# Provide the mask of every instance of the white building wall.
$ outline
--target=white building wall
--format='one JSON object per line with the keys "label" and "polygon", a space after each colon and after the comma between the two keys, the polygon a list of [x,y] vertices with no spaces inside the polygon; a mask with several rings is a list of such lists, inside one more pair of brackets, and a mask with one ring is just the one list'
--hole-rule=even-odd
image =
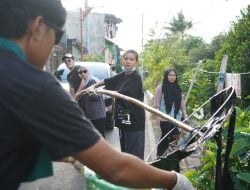
{"label": "white building wall", "polygon": [[[104,22],[105,14],[97,13],[90,13],[84,18],[82,27],[83,45],[88,51],[88,54],[96,54],[101,55],[104,47],[104,37],[106,28],[106,24]],[[80,17],[80,9],[79,12],[75,11],[68,11],[67,20],[65,25],[66,29],[66,34],[69,39],[75,39],[75,38],[81,42],[81,38]]]}
{"label": "white building wall", "polygon": [[91,54],[98,54],[98,55],[102,54],[103,48],[104,48],[104,44],[106,25],[104,22],[105,14],[97,13],[90,13],[84,20],[84,27],[85,25],[84,32],[84,44],[87,49],[88,49],[90,55]]}
{"label": "white building wall", "polygon": [[80,42],[80,10],[79,12],[75,11],[68,11],[67,14],[67,18],[65,26],[66,30],[66,34],[69,40],[70,39],[78,39]]}

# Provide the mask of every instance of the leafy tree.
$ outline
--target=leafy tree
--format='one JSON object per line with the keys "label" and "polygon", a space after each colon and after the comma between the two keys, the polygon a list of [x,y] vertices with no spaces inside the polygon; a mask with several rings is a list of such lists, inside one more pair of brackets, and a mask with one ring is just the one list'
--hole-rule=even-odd
{"label": "leafy tree", "polygon": [[220,33],[220,34],[214,37],[213,37],[212,41],[209,46],[209,51],[211,54],[210,60],[211,59],[215,59],[215,53],[219,51],[221,49],[224,42],[227,36],[227,34],[225,33]]}
{"label": "leafy tree", "polygon": [[173,17],[170,23],[169,24],[170,26],[169,27],[165,27],[165,29],[169,30],[173,33],[176,34],[180,34],[182,38],[184,35],[185,31],[193,27],[192,21],[187,21],[184,16],[182,11],[181,11],[177,13],[177,17]]}
{"label": "leafy tree", "polygon": [[203,39],[199,37],[196,37],[189,35],[184,38],[186,39],[181,40],[182,44],[181,45],[182,47],[180,48],[184,48],[186,53],[186,55],[190,57],[190,61],[193,62],[198,62],[200,60],[207,58],[209,58],[208,51],[208,46],[204,41]]}
{"label": "leafy tree", "polygon": [[[221,50],[219,52],[216,57],[216,61],[218,62],[220,61],[224,53],[228,55],[228,63],[227,70],[228,72],[241,73],[250,72],[250,5],[248,5],[246,9],[241,10],[241,17],[237,17],[238,20],[232,23],[232,27],[227,36]],[[242,75],[242,94],[243,100],[242,105],[246,107],[250,104],[250,100],[249,99],[245,99],[250,93],[250,84],[249,82],[250,78],[250,74],[246,74],[248,75]]]}
{"label": "leafy tree", "polygon": [[143,61],[145,69],[149,72],[149,77],[147,77],[144,83],[144,87],[154,93],[156,86],[161,82],[163,74],[163,72],[166,68],[170,67],[170,64],[171,56],[168,56],[170,52],[169,48],[166,47],[166,43],[164,46],[164,41],[162,40],[152,40],[147,43],[147,44],[144,49],[144,51],[140,60]]}

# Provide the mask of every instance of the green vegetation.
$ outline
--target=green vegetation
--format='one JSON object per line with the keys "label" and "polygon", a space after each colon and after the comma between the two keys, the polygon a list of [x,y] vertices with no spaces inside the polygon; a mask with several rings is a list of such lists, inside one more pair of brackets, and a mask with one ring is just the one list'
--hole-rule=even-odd
{"label": "green vegetation", "polygon": [[[229,59],[228,61],[229,63],[227,70],[230,72],[238,73],[242,73],[249,72],[250,70],[250,5],[247,5],[249,6],[245,9],[241,11],[241,17],[238,17],[236,22],[233,22],[232,27],[225,40],[222,47],[218,52],[216,57],[216,61],[219,62],[223,54],[227,54]],[[249,82],[250,78],[250,74],[244,74],[246,75],[242,75],[242,83],[243,87],[242,94],[242,99],[241,103],[243,107],[247,107],[250,103],[250,99],[246,97],[250,94],[250,84]]]}
{"label": "green vegetation", "polygon": [[[242,110],[238,107],[236,107],[236,121],[234,139],[234,143],[231,152],[229,160],[229,169],[234,185],[234,189],[239,190],[246,190],[250,188],[250,109]],[[200,190],[214,190],[215,181],[216,153],[217,147],[215,142],[210,141],[204,145],[206,150],[204,156],[201,161],[203,165],[199,170],[190,170],[184,174],[192,181],[192,184]],[[223,138],[225,139],[227,134],[224,132],[227,131],[227,127],[224,128]]]}
{"label": "green vegetation", "polygon": [[83,60],[83,61],[98,62],[103,62],[104,61],[102,57],[103,56],[98,55],[88,54],[86,55],[84,55]]}
{"label": "green vegetation", "polygon": [[[235,189],[250,189],[250,96],[250,5],[241,11],[241,16],[237,17],[237,21],[232,23],[231,30],[227,33],[222,33],[215,36],[210,44],[205,43],[202,38],[194,36],[186,35],[185,32],[192,27],[192,21],[186,21],[184,16],[181,12],[177,14],[177,17],[172,19],[170,26],[164,28],[164,37],[157,37],[153,28],[150,33],[151,39],[145,45],[143,51],[140,56],[140,59],[143,64],[147,74],[144,83],[144,87],[154,93],[156,88],[162,81],[164,70],[171,67],[175,67],[178,72],[178,79],[185,96],[193,77],[199,60],[203,60],[199,71],[187,102],[187,107],[188,113],[191,113],[216,92],[220,66],[223,54],[228,54],[227,72],[242,73],[242,98],[237,100],[237,111],[234,142],[230,156],[229,165],[230,174],[233,180]],[[202,161],[203,166],[198,170],[189,170],[186,174],[197,189],[214,189],[215,179],[216,152],[217,148],[216,143],[211,141],[204,145],[205,152]],[[226,136],[223,136],[223,143],[225,143]],[[225,131],[228,129],[225,127]]]}

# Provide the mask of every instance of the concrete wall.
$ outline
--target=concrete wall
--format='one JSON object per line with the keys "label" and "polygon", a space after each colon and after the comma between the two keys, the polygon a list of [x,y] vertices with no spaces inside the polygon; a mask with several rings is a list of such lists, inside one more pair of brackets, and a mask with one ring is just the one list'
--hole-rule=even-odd
{"label": "concrete wall", "polygon": [[87,49],[90,55],[91,54],[96,54],[101,55],[103,52],[105,46],[104,42],[106,29],[106,25],[104,22],[105,14],[95,13],[90,13],[84,20],[84,27],[85,25],[84,32],[84,45]]}
{"label": "concrete wall", "polygon": [[80,10],[79,12],[75,11],[68,11],[67,13],[67,17],[65,25],[66,30],[66,34],[67,38],[72,39],[78,39],[80,42]]}
{"label": "concrete wall", "polygon": [[[104,47],[104,38],[106,29],[106,25],[104,22],[105,14],[97,13],[90,13],[84,18],[82,28],[83,42],[83,46],[88,50],[88,54],[96,54],[101,55]],[[66,34],[69,39],[73,39],[75,38],[81,41],[81,37],[80,34],[81,30],[80,25],[80,11],[69,11],[67,17],[66,26],[65,24],[66,30]]]}

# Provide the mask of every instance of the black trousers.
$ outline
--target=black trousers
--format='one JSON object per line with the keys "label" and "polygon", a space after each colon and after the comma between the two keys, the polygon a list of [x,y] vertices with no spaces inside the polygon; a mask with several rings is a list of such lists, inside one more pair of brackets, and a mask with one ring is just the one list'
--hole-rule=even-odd
{"label": "black trousers", "polygon": [[101,119],[91,120],[91,121],[97,130],[101,133],[104,138],[105,138],[105,126],[106,118],[99,118]]}
{"label": "black trousers", "polygon": [[145,138],[145,131],[143,130],[136,131],[132,131],[121,129],[119,129],[121,151],[124,152],[132,154],[144,160]]}
{"label": "black trousers", "polygon": [[172,124],[167,121],[161,121],[160,123],[161,133],[162,131],[161,138],[161,139],[174,128],[174,130],[166,137],[164,139],[158,146],[157,149],[157,156],[161,156],[165,153],[168,148],[170,142],[174,141],[179,134],[179,131],[177,127],[176,127]]}

